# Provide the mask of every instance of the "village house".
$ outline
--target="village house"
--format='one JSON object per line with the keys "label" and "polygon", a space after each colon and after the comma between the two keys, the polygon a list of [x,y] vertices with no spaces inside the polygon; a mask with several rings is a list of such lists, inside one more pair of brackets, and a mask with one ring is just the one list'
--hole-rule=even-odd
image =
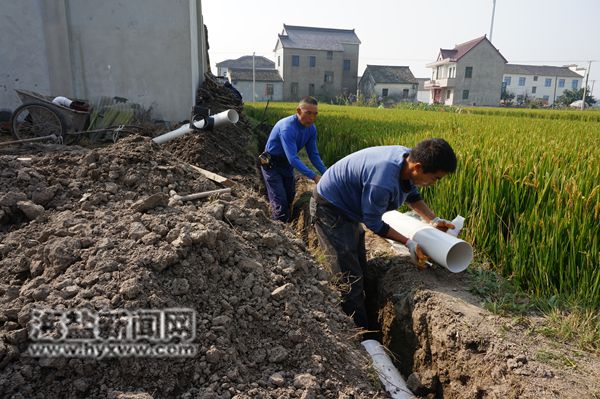
{"label": "village house", "polygon": [[359,82],[359,93],[363,95],[366,99],[375,97],[387,103],[393,103],[403,101],[415,101],[418,89],[418,82],[415,78],[410,70],[408,66],[397,66],[367,65],[367,66]]}
{"label": "village house", "polygon": [[358,62],[360,41],[354,30],[293,26],[284,24],[282,33],[278,35],[278,39],[274,50],[276,62],[276,67],[283,79],[283,101],[295,101],[306,95],[316,96],[322,99],[332,98],[339,95],[346,95],[355,94],[357,89]]}
{"label": "village house", "polygon": [[246,55],[235,59],[231,59],[225,60],[216,64],[217,70],[217,76],[228,77],[229,69],[235,68],[248,69],[263,70],[261,69],[274,70],[275,68],[275,63],[271,60],[265,57],[261,56]]}
{"label": "village house", "polygon": [[[243,68],[229,68],[228,78],[231,84],[239,91],[242,96],[243,101],[249,102],[256,101],[282,101],[283,95],[283,81],[277,70],[273,69],[255,69],[253,74],[253,69]],[[253,88],[255,94],[253,95]]]}
{"label": "village house", "polygon": [[544,105],[551,105],[555,102],[557,98],[563,94],[565,90],[579,90],[582,86],[583,76],[577,72],[576,66],[565,66],[561,67],[553,66],[545,66],[506,64],[504,71],[502,87],[507,93],[514,95],[513,101],[519,104],[528,100],[541,100]]}
{"label": "village house", "polygon": [[465,105],[498,106],[500,102],[502,81],[505,65],[507,61],[485,36],[457,45],[452,49],[440,49],[436,62],[426,65],[432,69],[432,79],[425,83],[425,88],[430,90],[430,103],[438,103],[448,105]]}

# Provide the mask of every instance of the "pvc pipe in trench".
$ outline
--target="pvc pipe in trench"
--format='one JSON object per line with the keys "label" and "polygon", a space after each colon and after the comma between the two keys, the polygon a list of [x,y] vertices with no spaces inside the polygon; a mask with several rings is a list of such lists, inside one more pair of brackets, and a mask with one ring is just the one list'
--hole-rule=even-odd
{"label": "pvc pipe in trench", "polygon": [[406,237],[413,240],[419,244],[428,256],[432,258],[435,262],[445,267],[452,272],[456,273],[464,271],[473,259],[473,250],[470,244],[449,234],[443,232],[413,217],[401,213],[397,211],[390,211],[383,214],[382,219],[394,229]]}
{"label": "pvc pipe in trench", "polygon": [[[230,109],[208,117],[207,120],[202,120],[194,122],[194,126],[198,129],[202,130],[210,126],[217,127],[227,124],[236,124],[240,118],[238,114],[234,109]],[[180,137],[193,131],[189,124],[185,124],[177,129],[156,137],[152,141],[158,144],[163,144],[176,138]]]}
{"label": "pvc pipe in trench", "polygon": [[376,340],[366,340],[361,342],[361,343],[373,360],[373,365],[380,379],[386,390],[393,399],[414,399],[415,397],[408,388],[403,378],[394,365],[386,352],[384,347]]}

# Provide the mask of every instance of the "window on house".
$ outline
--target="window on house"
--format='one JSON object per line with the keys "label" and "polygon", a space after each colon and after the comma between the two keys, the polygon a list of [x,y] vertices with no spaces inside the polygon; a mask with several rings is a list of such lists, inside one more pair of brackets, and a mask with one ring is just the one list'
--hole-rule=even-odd
{"label": "window on house", "polygon": [[278,56],[277,59],[277,65],[279,68],[281,64],[280,60],[281,62],[281,56]]}
{"label": "window on house", "polygon": [[462,98],[463,100],[467,100],[469,97],[469,90],[463,90]]}
{"label": "window on house", "polygon": [[314,56],[310,56],[309,59],[309,66],[311,67],[315,67],[316,65],[316,57]]}
{"label": "window on house", "polygon": [[300,65],[300,59],[299,55],[292,55],[292,66],[297,67]]}
{"label": "window on house", "polygon": [[470,66],[465,68],[465,78],[472,78],[473,69],[474,68]]}
{"label": "window on house", "polygon": [[331,71],[325,71],[324,76],[324,82],[327,83],[333,83],[334,73]]}
{"label": "window on house", "polygon": [[455,78],[456,74],[456,67],[451,67],[450,70],[449,74],[449,78]]}
{"label": "window on house", "polygon": [[274,93],[274,88],[273,84],[266,84],[265,95],[268,96],[272,96]]}
{"label": "window on house", "polygon": [[521,86],[525,86],[526,78],[524,77],[519,77],[519,80],[518,85]]}
{"label": "window on house", "polygon": [[506,86],[510,86],[511,84],[511,78],[512,77],[508,76],[504,78],[504,82]]}
{"label": "window on house", "polygon": [[328,60],[332,60],[333,58],[333,51],[327,51],[327,52],[326,56]]}
{"label": "window on house", "polygon": [[403,89],[403,97],[404,99],[408,98],[409,94],[409,89]]}
{"label": "window on house", "polygon": [[551,87],[552,83],[552,79],[550,78],[546,78],[545,81],[545,87]]}
{"label": "window on house", "polygon": [[382,97],[386,97],[388,96],[388,92],[389,92],[388,88],[383,88],[382,91],[381,95]]}
{"label": "window on house", "polygon": [[572,79],[572,89],[577,89],[578,87],[578,80],[574,79],[573,81]]}
{"label": "window on house", "polygon": [[308,92],[309,96],[314,96],[315,94],[315,85],[316,84],[310,83],[308,87]]}
{"label": "window on house", "polygon": [[533,79],[533,81],[538,81],[538,76],[534,76]]}
{"label": "window on house", "polygon": [[292,96],[297,96],[298,94],[298,83],[296,82],[292,82],[291,85],[291,92]]}
{"label": "window on house", "polygon": [[343,60],[343,70],[346,71],[350,71],[351,64],[351,60]]}
{"label": "window on house", "polygon": [[549,97],[548,95],[544,95],[543,98],[544,101],[547,102],[549,101]]}
{"label": "window on house", "polygon": [[451,95],[451,90],[447,90],[446,95],[446,99],[450,99]]}
{"label": "window on house", "polygon": [[534,86],[532,88],[532,94],[536,94],[537,90],[537,88],[538,87]]}
{"label": "window on house", "polygon": [[564,88],[565,84],[565,79],[559,79],[558,83],[558,87],[563,88]]}

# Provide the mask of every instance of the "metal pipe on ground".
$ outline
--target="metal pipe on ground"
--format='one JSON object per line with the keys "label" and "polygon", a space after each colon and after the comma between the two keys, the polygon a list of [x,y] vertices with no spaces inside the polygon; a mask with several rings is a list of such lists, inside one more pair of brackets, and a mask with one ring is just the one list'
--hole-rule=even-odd
{"label": "metal pipe on ground", "polygon": [[[193,125],[195,129],[202,130],[211,129],[209,128],[218,127],[227,124],[236,124],[240,118],[238,114],[234,109],[230,109],[217,114],[212,115],[205,119],[194,122]],[[190,124],[185,124],[179,128],[154,138],[153,141],[158,144],[163,144],[174,139],[194,131]]]}

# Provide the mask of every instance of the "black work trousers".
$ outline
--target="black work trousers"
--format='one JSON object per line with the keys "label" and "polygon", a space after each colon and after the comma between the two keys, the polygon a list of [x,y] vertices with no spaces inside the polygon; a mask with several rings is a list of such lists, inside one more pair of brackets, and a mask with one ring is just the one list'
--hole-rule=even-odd
{"label": "black work trousers", "polygon": [[368,329],[368,321],[365,303],[364,280],[366,265],[365,232],[359,223],[348,219],[341,211],[318,194],[315,187],[311,204],[311,212],[320,247],[323,251],[330,270],[332,281],[342,295],[342,308],[345,313],[352,317],[356,326]]}

